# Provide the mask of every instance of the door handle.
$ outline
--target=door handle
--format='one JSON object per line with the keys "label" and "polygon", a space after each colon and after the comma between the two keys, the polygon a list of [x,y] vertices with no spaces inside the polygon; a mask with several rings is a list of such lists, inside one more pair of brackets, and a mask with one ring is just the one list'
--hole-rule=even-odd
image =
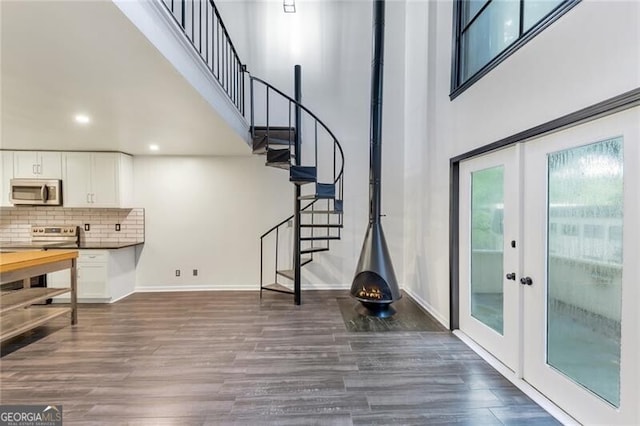
{"label": "door handle", "polygon": [[523,285],[529,285],[529,286],[533,284],[533,282],[531,278],[529,277],[523,277],[520,279],[520,283]]}
{"label": "door handle", "polygon": [[508,273],[506,274],[506,278],[507,280],[511,280],[515,281],[516,279],[516,273],[514,272],[512,273]]}

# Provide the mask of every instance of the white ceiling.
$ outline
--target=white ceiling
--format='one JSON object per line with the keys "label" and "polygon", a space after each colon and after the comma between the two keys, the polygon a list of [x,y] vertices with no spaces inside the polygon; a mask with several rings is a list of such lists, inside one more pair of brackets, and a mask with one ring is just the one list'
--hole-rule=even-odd
{"label": "white ceiling", "polygon": [[[111,1],[14,1],[0,0],[1,26],[1,134],[0,148],[7,149],[70,150],[116,150],[138,155],[150,154],[148,145],[157,144],[160,148],[157,155],[249,155],[250,151],[246,144],[120,11]],[[76,113],[88,114],[92,120],[89,125],[78,125],[73,118]]]}

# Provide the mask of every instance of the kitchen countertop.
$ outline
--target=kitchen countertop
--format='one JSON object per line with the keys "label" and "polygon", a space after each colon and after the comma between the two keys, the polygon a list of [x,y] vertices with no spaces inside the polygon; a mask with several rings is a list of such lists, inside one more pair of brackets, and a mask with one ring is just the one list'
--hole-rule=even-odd
{"label": "kitchen countertop", "polygon": [[0,273],[4,273],[17,270],[41,265],[60,261],[74,259],[78,257],[78,253],[77,250],[57,250],[53,251],[31,251],[8,253],[4,253],[0,255]]}
{"label": "kitchen countertop", "polygon": [[105,249],[103,250],[112,249],[118,249],[130,247],[144,244],[144,242],[104,242],[102,243],[88,243],[80,244],[78,248],[81,249],[85,249],[89,250],[96,249]]}
{"label": "kitchen countertop", "polygon": [[119,249],[144,244],[144,242],[98,242],[94,243],[82,243],[79,245],[64,243],[7,243],[0,245],[0,252],[6,252],[32,250],[66,250],[70,249],[93,250],[104,250]]}

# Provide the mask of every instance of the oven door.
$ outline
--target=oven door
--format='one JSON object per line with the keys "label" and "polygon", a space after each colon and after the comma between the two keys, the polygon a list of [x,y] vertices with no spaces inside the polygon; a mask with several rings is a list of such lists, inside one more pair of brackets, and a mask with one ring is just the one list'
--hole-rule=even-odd
{"label": "oven door", "polygon": [[18,179],[11,179],[11,202],[15,205],[62,205],[61,188],[61,180]]}

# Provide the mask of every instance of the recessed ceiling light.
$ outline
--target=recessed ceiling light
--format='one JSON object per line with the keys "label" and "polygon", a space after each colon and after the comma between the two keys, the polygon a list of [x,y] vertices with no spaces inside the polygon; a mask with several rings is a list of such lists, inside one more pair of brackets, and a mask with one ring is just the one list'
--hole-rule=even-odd
{"label": "recessed ceiling light", "polygon": [[157,151],[159,150],[159,146],[155,144],[151,144],[150,146],[149,144],[149,149],[152,151]]}
{"label": "recessed ceiling light", "polygon": [[90,117],[86,115],[82,114],[78,114],[74,116],[76,122],[82,124],[88,124],[90,121]]}

